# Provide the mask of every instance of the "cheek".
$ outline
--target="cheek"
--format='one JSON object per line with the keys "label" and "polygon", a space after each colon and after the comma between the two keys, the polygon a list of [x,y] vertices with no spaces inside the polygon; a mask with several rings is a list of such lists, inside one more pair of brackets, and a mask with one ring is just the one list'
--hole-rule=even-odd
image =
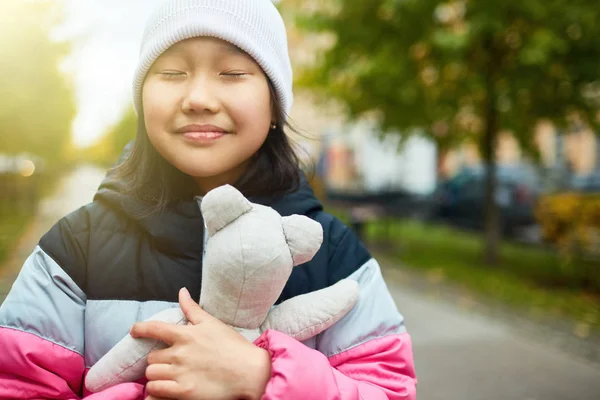
{"label": "cheek", "polygon": [[144,119],[147,131],[149,136],[154,136],[158,132],[164,130],[168,124],[169,118],[174,102],[171,95],[166,90],[161,90],[160,86],[154,85],[151,82],[143,86],[142,100],[144,115]]}
{"label": "cheek", "polygon": [[264,140],[269,131],[272,119],[271,101],[268,87],[265,81],[264,85],[256,86],[251,90],[240,91],[230,97],[228,101],[229,106],[228,113],[234,121],[239,134],[248,135],[253,136],[250,139]]}

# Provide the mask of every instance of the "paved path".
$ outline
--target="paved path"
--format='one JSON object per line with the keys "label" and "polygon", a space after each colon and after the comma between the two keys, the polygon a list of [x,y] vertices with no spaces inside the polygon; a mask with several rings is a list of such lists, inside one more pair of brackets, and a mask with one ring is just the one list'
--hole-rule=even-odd
{"label": "paved path", "polygon": [[[406,317],[407,326],[413,337],[419,384],[418,393],[419,400],[600,400],[600,367],[574,359],[544,343],[545,339],[533,340],[525,338],[508,322],[487,317],[440,298],[433,298],[404,278],[401,271],[386,268],[384,272],[397,305]],[[104,175],[104,171],[87,166],[75,171],[63,181],[54,196],[41,204],[39,217],[30,227],[19,244],[17,252],[0,274],[0,301],[2,301],[20,267],[39,239],[59,218],[91,200],[95,191]]]}
{"label": "paved path", "polygon": [[425,294],[420,290],[411,289],[408,280],[403,279],[401,272],[385,268],[384,272],[391,292],[399,308],[405,317],[407,326],[412,335],[419,383],[418,390],[419,400],[600,400],[600,369],[597,365],[575,359],[543,342],[542,338],[538,341],[521,335],[518,329],[507,322],[496,320],[463,308],[440,297],[436,298]]}

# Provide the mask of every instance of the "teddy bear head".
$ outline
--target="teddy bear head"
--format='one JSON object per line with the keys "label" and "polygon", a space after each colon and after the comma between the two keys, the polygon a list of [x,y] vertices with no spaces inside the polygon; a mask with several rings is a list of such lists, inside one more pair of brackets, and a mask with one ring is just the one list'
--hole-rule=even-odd
{"label": "teddy bear head", "polygon": [[209,237],[203,263],[202,284],[200,304],[207,312],[234,327],[249,329],[256,329],[263,323],[269,311],[279,297],[292,272],[293,267],[310,261],[319,249],[323,239],[322,225],[308,217],[296,215],[283,217],[272,208],[251,203],[236,189],[228,184],[210,191],[202,200],[201,207]]}

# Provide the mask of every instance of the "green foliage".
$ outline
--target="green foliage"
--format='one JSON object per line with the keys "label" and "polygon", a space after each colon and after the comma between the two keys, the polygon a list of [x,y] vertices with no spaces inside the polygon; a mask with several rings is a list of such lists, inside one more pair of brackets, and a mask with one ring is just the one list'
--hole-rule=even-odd
{"label": "green foliage", "polygon": [[50,162],[58,160],[70,140],[71,124],[75,110],[71,87],[58,69],[59,63],[68,50],[67,46],[51,42],[49,35],[53,21],[49,17],[54,6],[48,3],[36,3],[19,0],[5,0],[0,18],[0,91],[2,95],[0,102],[0,152],[12,153],[27,152],[40,156]]}
{"label": "green foliage", "polygon": [[491,265],[497,262],[499,222],[497,206],[494,201],[496,186],[494,168],[498,131],[511,130],[523,149],[535,155],[533,130],[542,118],[553,122],[558,126],[586,123],[597,129],[599,124],[600,95],[600,10],[597,0],[372,0],[368,1],[348,0],[298,1],[288,0],[286,7],[298,14],[297,23],[300,28],[333,40],[322,48],[314,63],[303,71],[299,83],[345,105],[351,119],[369,114],[377,116],[383,131],[409,134],[419,128],[434,138],[442,150],[466,140],[479,144],[483,159],[489,167],[486,176],[486,260]]}
{"label": "green foliage", "polygon": [[0,267],[13,250],[15,244],[27,227],[29,222],[32,220],[33,216],[32,212],[15,209],[16,210],[2,210],[2,224],[0,224]]}
{"label": "green foliage", "polygon": [[545,240],[555,245],[558,249],[562,269],[571,275],[579,278],[581,285],[600,293],[600,195],[592,193],[580,193],[573,192],[555,194],[542,197],[538,203],[536,210],[536,215]]}
{"label": "green foliage", "polygon": [[547,119],[564,126],[573,111],[593,125],[597,123],[600,69],[600,9],[596,0],[540,0],[474,1],[406,0],[322,0],[320,7],[311,2],[285,2],[298,15],[296,22],[301,29],[310,32],[334,34],[334,44],[322,51],[316,64],[304,70],[298,82],[304,86],[320,92],[345,104],[352,118],[375,110],[385,130],[408,131],[412,128],[424,128],[444,146],[450,146],[464,138],[480,141],[487,122],[486,105],[491,102],[498,114],[497,129],[512,129],[525,149],[531,149],[533,128],[540,119]]}
{"label": "green foliage", "polygon": [[137,127],[137,116],[133,109],[129,109],[124,115],[120,122],[115,126],[110,129],[107,133],[98,143],[82,152],[83,157],[86,161],[98,164],[107,167],[114,165],[118,160],[126,144],[135,138]]}

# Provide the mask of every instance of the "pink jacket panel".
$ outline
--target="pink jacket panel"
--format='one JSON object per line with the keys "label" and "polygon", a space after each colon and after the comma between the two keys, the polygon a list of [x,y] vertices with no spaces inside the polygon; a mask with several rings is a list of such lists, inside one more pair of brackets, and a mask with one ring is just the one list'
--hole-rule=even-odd
{"label": "pink jacket panel", "polygon": [[[11,328],[0,327],[0,399],[42,399],[65,400],[81,400],[80,394],[84,373],[84,361],[81,355],[73,351],[32,334]],[[86,399],[103,400],[143,400],[143,386],[134,382],[116,386],[103,392],[88,396]]]}
{"label": "pink jacket panel", "polygon": [[290,400],[313,399],[336,400],[416,400],[416,376],[414,368],[411,342],[408,333],[390,335],[374,339],[329,358],[280,332],[274,331],[267,331],[254,343],[270,352],[272,359],[272,376],[262,400]]}

